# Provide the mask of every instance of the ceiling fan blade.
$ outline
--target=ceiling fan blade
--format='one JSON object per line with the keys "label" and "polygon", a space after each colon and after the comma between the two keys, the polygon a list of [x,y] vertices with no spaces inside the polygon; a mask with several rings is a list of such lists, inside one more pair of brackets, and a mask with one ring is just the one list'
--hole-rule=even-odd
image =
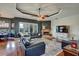
{"label": "ceiling fan blade", "polygon": [[25,12],[21,9],[17,7],[19,6],[16,5],[16,9],[22,13],[25,14],[37,17],[39,16],[31,13]]}
{"label": "ceiling fan blade", "polygon": [[47,17],[49,17],[55,15],[59,13],[61,9],[60,8],[57,12],[49,15],[44,15]]}

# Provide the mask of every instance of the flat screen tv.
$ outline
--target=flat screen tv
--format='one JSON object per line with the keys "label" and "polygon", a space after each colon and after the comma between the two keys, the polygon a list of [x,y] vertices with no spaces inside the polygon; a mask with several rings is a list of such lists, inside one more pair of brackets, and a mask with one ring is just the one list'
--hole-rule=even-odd
{"label": "flat screen tv", "polygon": [[56,32],[59,33],[57,32],[62,33],[68,33],[69,29],[69,26],[66,26],[62,25],[60,26],[56,26]]}

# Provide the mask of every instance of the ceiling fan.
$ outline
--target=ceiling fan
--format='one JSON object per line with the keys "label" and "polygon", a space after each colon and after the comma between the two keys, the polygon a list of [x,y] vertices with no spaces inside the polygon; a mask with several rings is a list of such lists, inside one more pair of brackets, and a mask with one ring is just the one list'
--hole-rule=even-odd
{"label": "ceiling fan", "polygon": [[42,10],[41,11],[41,6],[39,9],[38,7],[39,15],[33,14],[34,13],[29,13],[25,11],[18,7],[17,3],[16,5],[16,9],[20,12],[24,14],[30,15],[35,17],[39,17],[41,19],[46,19],[44,18],[52,16],[58,14],[59,14],[59,13],[61,10],[59,7],[58,11],[52,14],[48,15],[42,15],[40,14]]}

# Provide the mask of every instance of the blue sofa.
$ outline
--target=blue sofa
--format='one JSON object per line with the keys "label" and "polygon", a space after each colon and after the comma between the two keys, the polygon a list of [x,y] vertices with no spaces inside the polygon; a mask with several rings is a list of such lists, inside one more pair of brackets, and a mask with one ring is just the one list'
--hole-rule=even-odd
{"label": "blue sofa", "polygon": [[10,32],[8,34],[7,32],[7,37],[15,37],[15,34]]}
{"label": "blue sofa", "polygon": [[30,33],[31,38],[33,39],[34,38],[38,38],[42,37],[42,33]]}
{"label": "blue sofa", "polygon": [[2,38],[6,38],[7,36],[7,34],[5,32],[3,33],[0,32],[0,40]]}
{"label": "blue sofa", "polygon": [[[45,53],[45,43],[44,42],[40,42],[35,44],[30,44],[29,42],[25,42],[25,40],[23,44],[25,48],[25,56],[39,56]],[[22,41],[23,43],[23,40]]]}

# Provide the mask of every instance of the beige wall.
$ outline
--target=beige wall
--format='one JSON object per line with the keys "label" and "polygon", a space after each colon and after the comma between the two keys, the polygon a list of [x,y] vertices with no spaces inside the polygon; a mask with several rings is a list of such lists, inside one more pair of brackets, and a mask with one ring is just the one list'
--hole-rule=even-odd
{"label": "beige wall", "polygon": [[70,34],[73,34],[78,37],[79,35],[79,15],[75,15],[75,16],[64,17],[64,18],[54,20],[50,21],[52,22],[51,26],[52,28],[52,32],[55,37],[56,37],[56,33],[57,35],[56,30],[56,26],[61,25],[66,25],[70,26]]}

